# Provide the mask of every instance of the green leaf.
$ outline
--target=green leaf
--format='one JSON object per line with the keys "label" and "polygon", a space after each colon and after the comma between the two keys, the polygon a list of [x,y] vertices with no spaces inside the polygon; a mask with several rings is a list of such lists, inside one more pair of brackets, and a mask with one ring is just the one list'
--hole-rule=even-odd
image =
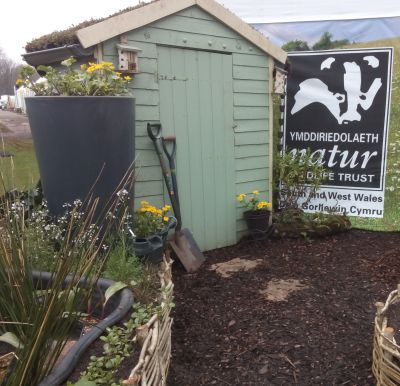
{"label": "green leaf", "polygon": [[105,301],[104,306],[112,296],[121,290],[127,287],[128,285],[120,281],[115,283],[106,290],[105,295]]}
{"label": "green leaf", "polygon": [[18,337],[14,334],[10,332],[7,332],[0,336],[0,342],[4,342],[11,345],[16,348],[22,348],[23,346]]}
{"label": "green leaf", "polygon": [[85,377],[83,377],[79,379],[77,383],[75,383],[75,384],[69,381],[67,384],[67,386],[97,386],[95,381],[90,381]]}

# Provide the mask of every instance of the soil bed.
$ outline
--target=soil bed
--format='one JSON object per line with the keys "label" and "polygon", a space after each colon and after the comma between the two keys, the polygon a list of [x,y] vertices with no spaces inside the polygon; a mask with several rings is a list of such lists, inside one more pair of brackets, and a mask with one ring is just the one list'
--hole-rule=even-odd
{"label": "soil bed", "polygon": [[[207,252],[208,259],[198,273],[188,274],[176,264],[174,275],[176,308],[173,313],[173,353],[168,386],[217,385],[324,385],[366,386],[375,384],[371,371],[373,324],[376,301],[385,301],[389,292],[395,289],[400,279],[400,233],[377,233],[354,230],[347,233],[319,240],[268,240],[261,242],[243,242],[235,246]],[[221,264],[238,258],[244,262],[242,270],[238,260],[221,270]]]}

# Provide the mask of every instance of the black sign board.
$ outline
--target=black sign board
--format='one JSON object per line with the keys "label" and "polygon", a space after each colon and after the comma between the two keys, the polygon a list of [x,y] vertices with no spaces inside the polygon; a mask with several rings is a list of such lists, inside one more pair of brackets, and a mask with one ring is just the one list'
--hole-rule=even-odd
{"label": "black sign board", "polygon": [[[301,52],[289,54],[290,70],[287,83],[284,134],[284,142],[286,149],[305,152],[309,148],[316,162],[321,162],[329,171],[324,187],[325,191],[343,189],[353,193],[360,190],[377,193],[383,206],[384,174],[385,170],[391,82],[392,56],[392,47],[371,49],[344,50],[311,52]],[[380,213],[375,213],[374,217],[381,217]],[[368,216],[372,213],[363,213]]]}

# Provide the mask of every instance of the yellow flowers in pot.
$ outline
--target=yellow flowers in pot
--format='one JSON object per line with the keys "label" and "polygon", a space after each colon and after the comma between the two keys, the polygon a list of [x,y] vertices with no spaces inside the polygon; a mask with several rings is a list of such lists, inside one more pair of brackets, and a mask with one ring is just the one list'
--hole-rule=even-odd
{"label": "yellow flowers in pot", "polygon": [[151,235],[158,234],[166,229],[166,224],[169,220],[169,216],[167,215],[171,208],[169,205],[165,205],[165,206],[161,208],[151,205],[146,201],[141,201],[141,207],[135,211],[134,226],[134,232],[137,238],[145,238]]}
{"label": "yellow flowers in pot", "polygon": [[258,190],[254,190],[250,195],[243,193],[238,195],[237,198],[238,201],[244,204],[244,205],[247,209],[252,211],[261,210],[266,210],[270,211],[272,207],[271,203],[267,201],[261,201],[259,198],[259,192]]}
{"label": "yellow flowers in pot", "polygon": [[61,62],[65,69],[61,70],[48,66],[40,65],[37,69],[45,74],[46,82],[35,82],[35,78],[36,70],[30,66],[23,66],[20,72],[20,79],[17,79],[17,84],[22,85],[34,91],[37,96],[121,96],[129,94],[128,83],[132,78],[127,75],[123,76],[122,73],[115,71],[115,65],[111,62],[106,62],[82,64],[79,69],[74,66],[76,59],[71,57]]}

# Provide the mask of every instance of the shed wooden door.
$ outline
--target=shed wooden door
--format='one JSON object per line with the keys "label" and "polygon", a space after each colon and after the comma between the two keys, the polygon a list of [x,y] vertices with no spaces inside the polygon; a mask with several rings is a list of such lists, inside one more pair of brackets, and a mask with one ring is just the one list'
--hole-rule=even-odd
{"label": "shed wooden door", "polygon": [[175,135],[177,142],[177,172],[183,227],[190,228],[202,251],[234,244],[236,240],[235,191],[233,117],[232,62],[232,56],[210,52],[158,46],[158,75],[160,91],[160,120],[162,124],[164,135]]}

